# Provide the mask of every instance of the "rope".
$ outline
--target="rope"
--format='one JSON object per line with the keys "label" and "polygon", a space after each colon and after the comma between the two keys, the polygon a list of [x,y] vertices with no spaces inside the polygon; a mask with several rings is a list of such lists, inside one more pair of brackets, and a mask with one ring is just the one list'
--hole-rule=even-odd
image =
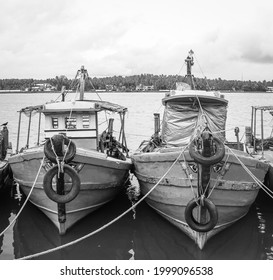
{"label": "rope", "polygon": [[[197,201],[198,198],[197,193],[194,192],[193,183],[192,185],[192,180],[193,180],[190,175],[191,175],[188,170],[187,167],[187,163],[184,152],[183,153],[183,159],[185,163],[186,168],[185,170],[187,171],[185,171],[188,178],[190,182],[191,189],[194,196],[195,201]],[[182,167],[184,170],[183,166]]]}
{"label": "rope", "polygon": [[[220,177],[224,176],[220,173],[217,177],[216,181],[214,185],[211,189],[207,197],[209,198],[210,197],[212,193],[219,181]],[[229,158],[229,153],[227,157],[227,158],[222,168],[225,169],[227,165],[227,162]],[[206,190],[207,192],[207,189]]]}
{"label": "rope", "polygon": [[255,176],[244,164],[234,152],[227,146],[226,146],[230,151],[237,159],[244,169],[250,176],[263,190],[264,191],[273,199],[273,191],[271,190],[266,186],[256,177]]}
{"label": "rope", "polygon": [[40,166],[34,181],[30,191],[25,201],[19,211],[15,217],[10,223],[0,234],[1,237],[11,226],[18,218],[24,208],[30,197],[30,195],[31,195],[35,185],[36,185],[37,180],[39,175],[44,162],[45,156],[43,158]]}
{"label": "rope", "polygon": [[50,253],[54,252],[67,247],[75,244],[94,235],[99,232],[111,225],[120,219],[135,208],[155,189],[171,170],[178,161],[181,156],[189,145],[190,143],[182,149],[175,161],[172,164],[155,185],[145,194],[142,198],[120,215],[114,219],[98,229],[76,240],[70,242],[63,245],[58,246],[52,249],[51,249],[38,253],[24,257],[18,259],[24,260],[27,259],[31,259],[35,257],[37,257]]}
{"label": "rope", "polygon": [[69,143],[68,144],[63,158],[61,162],[60,163],[60,159],[55,150],[54,145],[52,141],[52,137],[51,136],[50,141],[53,153],[55,154],[56,160],[58,167],[58,178],[60,178],[60,173],[64,173],[64,172],[63,168],[65,163],[64,161],[68,152],[71,141],[71,139],[69,139]]}
{"label": "rope", "polygon": [[204,74],[200,65],[195,55],[194,54],[194,58],[196,61],[202,74],[205,78],[206,83],[209,90],[211,89],[209,85],[205,75]]}

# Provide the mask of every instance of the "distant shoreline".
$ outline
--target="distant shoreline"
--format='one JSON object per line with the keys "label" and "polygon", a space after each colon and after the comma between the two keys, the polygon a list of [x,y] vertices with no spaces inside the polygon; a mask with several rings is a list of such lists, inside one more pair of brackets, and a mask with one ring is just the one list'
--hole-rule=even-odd
{"label": "distant shoreline", "polygon": [[[0,91],[0,95],[3,94],[3,95],[8,94],[55,94],[57,93],[61,94],[61,92],[59,91],[23,91],[17,90],[19,91],[12,91],[14,90],[8,91],[9,90],[5,91]],[[96,91],[86,91],[86,93],[114,93],[112,94],[119,93],[125,93],[123,94],[130,93],[144,93],[142,92],[149,93],[164,93],[170,92],[170,90],[148,91],[110,91],[98,90]],[[230,91],[226,90],[220,91],[220,90],[218,91],[224,94],[227,93],[269,93],[273,93],[273,92],[259,91],[239,91],[241,90],[235,91]]]}
{"label": "distant shoreline", "polygon": [[[53,94],[57,93],[61,94],[61,92],[59,91],[19,91],[21,90],[15,91],[10,91],[6,90],[8,91],[0,91],[0,94]],[[135,93],[148,92],[146,93],[152,92],[156,92],[160,93],[169,92],[170,90],[152,91],[110,91],[98,90],[96,91],[86,91],[86,93]]]}

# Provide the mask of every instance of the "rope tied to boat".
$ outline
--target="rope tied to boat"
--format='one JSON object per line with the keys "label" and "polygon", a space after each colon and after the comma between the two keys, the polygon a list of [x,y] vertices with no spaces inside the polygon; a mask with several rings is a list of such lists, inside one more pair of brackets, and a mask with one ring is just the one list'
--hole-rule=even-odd
{"label": "rope tied to boat", "polygon": [[50,141],[52,150],[55,155],[55,157],[58,167],[58,178],[60,177],[60,173],[63,173],[63,167],[61,167],[61,164],[60,159],[55,150],[54,145],[52,139],[52,137],[50,137]]}
{"label": "rope tied to boat", "polygon": [[243,168],[250,176],[259,187],[268,195],[269,195],[269,197],[273,199],[273,191],[269,189],[266,185],[257,178],[247,167],[239,158],[232,150],[232,149],[227,146],[226,146],[228,149],[235,157],[241,165]]}

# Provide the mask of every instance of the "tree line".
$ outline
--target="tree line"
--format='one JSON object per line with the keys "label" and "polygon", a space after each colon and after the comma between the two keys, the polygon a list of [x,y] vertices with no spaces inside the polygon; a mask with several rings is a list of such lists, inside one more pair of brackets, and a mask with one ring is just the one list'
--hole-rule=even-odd
{"label": "tree line", "polygon": [[[139,74],[141,75],[104,77],[95,77],[91,78],[86,83],[86,91],[99,90],[126,91],[135,91],[138,85],[153,86],[154,91],[175,89],[177,82],[186,82],[186,78],[184,76],[176,75],[165,75]],[[227,91],[248,91],[262,92],[266,91],[269,86],[273,87],[273,81],[253,81],[227,80],[219,78],[215,79],[198,78],[194,78],[196,89],[205,90],[214,89],[212,90]],[[66,76],[62,75],[54,78],[44,79],[0,79],[0,90],[20,90],[24,91],[29,90],[36,84],[43,83],[47,83],[57,88],[59,92],[64,85],[69,90],[75,89],[76,84],[72,79],[68,79]]]}

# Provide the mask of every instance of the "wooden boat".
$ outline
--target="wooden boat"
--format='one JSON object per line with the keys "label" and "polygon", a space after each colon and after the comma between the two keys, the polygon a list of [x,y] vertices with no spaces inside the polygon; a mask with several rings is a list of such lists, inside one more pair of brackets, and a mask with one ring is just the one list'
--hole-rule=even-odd
{"label": "wooden boat", "polygon": [[[129,202],[126,198],[126,194],[122,191],[114,200],[108,203],[99,210],[84,218],[75,226],[71,228],[65,235],[59,235],[55,227],[46,217],[41,211],[31,204],[27,204],[14,225],[13,231],[14,243],[13,241],[14,254],[14,258],[17,259],[45,251],[74,241],[96,230],[103,225],[117,217],[119,214],[127,209]],[[134,222],[130,215],[126,215],[123,219],[113,224],[108,228],[97,234],[67,248],[36,257],[33,259],[48,260],[56,259],[61,260],[111,260],[130,259],[130,254],[129,252],[132,247],[132,240],[134,232]]]}
{"label": "wooden boat", "polygon": [[8,163],[8,159],[11,153],[12,147],[11,149],[11,144],[9,141],[9,132],[7,127],[7,123],[5,123],[1,125],[3,127],[1,131],[0,132],[0,191],[6,190],[6,186],[9,180],[11,180],[12,176],[10,168]]}
{"label": "wooden boat", "polygon": [[[136,152],[131,156],[134,166],[134,173],[138,180],[143,195],[147,195],[146,202],[161,215],[192,238],[201,250],[209,238],[232,224],[247,214],[259,191],[259,184],[257,180],[263,181],[268,169],[268,165],[254,158],[245,152],[234,148],[241,148],[241,144],[227,143],[225,136],[225,130],[228,101],[218,92],[196,90],[191,72],[191,68],[193,64],[193,52],[191,51],[186,59],[187,71],[186,79],[190,85],[183,84],[180,90],[173,91],[162,100],[163,105],[165,106],[161,134],[160,130],[160,115],[155,113],[155,131],[150,141],[144,141]],[[253,175],[258,179],[253,179]]]}
{"label": "wooden boat", "polygon": [[[251,126],[245,126],[245,141],[246,151],[250,154],[255,158],[267,162],[269,165],[269,170],[265,180],[265,183],[270,190],[273,191],[273,131],[272,122],[273,110],[273,106],[269,105],[264,106],[252,106],[251,115]],[[268,126],[267,124],[270,117],[271,119]],[[266,119],[265,113],[269,113]]]}
{"label": "wooden boat", "polygon": [[[62,92],[62,101],[51,102],[37,106],[31,106],[20,110],[16,153],[9,158],[9,162],[14,175],[15,181],[19,183],[23,191],[27,196],[31,192],[30,201],[46,214],[53,223],[58,227],[60,234],[64,234],[68,228],[87,215],[113,199],[123,187],[128,178],[131,165],[131,161],[128,157],[124,127],[124,118],[127,111],[125,107],[102,100],[84,100],[84,87],[89,78],[87,71],[82,67],[76,74],[80,96],[79,100],[65,101],[65,91]],[[117,113],[121,123],[118,141],[113,128],[114,117],[108,120],[108,126],[100,131],[101,113],[105,118],[105,112]],[[29,118],[27,145],[19,151],[20,126],[22,113],[26,114]],[[31,118],[34,112],[38,112],[39,120],[37,138],[38,145],[29,147]],[[45,115],[45,143],[40,143],[41,114]]]}

